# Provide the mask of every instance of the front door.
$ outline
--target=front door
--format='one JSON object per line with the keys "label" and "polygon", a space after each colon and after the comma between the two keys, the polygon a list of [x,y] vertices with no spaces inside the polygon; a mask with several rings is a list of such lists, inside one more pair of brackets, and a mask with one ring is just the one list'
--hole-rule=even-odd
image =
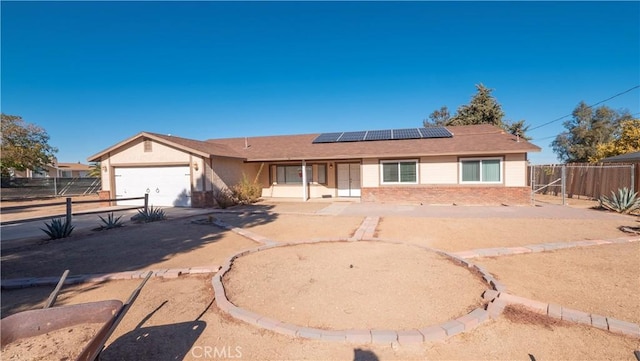
{"label": "front door", "polygon": [[337,165],[337,175],[338,193],[338,197],[360,197],[361,194],[360,189],[360,164],[356,163],[341,163]]}

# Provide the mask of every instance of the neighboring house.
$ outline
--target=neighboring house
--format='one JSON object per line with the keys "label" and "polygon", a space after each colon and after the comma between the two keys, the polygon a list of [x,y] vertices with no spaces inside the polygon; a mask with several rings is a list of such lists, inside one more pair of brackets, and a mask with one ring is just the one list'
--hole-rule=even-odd
{"label": "neighboring house", "polygon": [[628,164],[633,165],[633,169],[634,191],[636,192],[640,190],[640,152],[633,152],[631,153],[623,154],[602,159],[600,162],[606,164],[612,163],[621,164]]}
{"label": "neighboring house", "polygon": [[244,176],[251,180],[256,179],[262,185],[264,198],[313,198],[356,197],[365,202],[419,202],[425,204],[530,204],[530,189],[527,185],[527,152],[539,152],[540,148],[490,125],[476,125],[439,128],[420,128],[357,132],[214,139],[203,141],[145,132],[140,133],[88,158],[89,162],[102,162],[102,199],[134,197],[149,193],[151,205],[209,207],[214,205],[213,192],[236,185]]}
{"label": "neighboring house", "polygon": [[85,164],[77,163],[60,163],[45,166],[44,169],[36,170],[14,171],[14,176],[18,178],[85,178],[89,176],[90,170],[90,166]]}

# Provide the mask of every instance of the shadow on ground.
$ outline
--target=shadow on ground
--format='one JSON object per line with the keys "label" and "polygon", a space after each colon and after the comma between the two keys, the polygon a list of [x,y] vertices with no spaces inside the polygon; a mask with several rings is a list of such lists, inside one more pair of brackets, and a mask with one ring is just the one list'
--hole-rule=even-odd
{"label": "shadow on ground", "polygon": [[[207,216],[198,216],[186,219],[168,220],[153,223],[129,225],[125,227],[79,235],[73,235],[68,238],[50,241],[44,244],[35,244],[19,248],[2,251],[0,267],[3,279],[25,277],[41,277],[60,276],[65,269],[71,270],[71,275],[107,273],[142,269],[182,254],[197,251],[210,244],[220,241],[229,232],[211,224],[194,224],[193,221]],[[277,214],[262,213],[253,217],[252,222],[267,223],[277,219]],[[184,265],[188,267],[197,265]]]}
{"label": "shadow on ground", "polygon": [[164,301],[154,310],[142,319],[134,329],[124,334],[109,344],[100,355],[100,360],[182,360],[191,353],[194,357],[205,356],[208,351],[203,348],[195,348],[194,344],[207,327],[206,322],[199,320],[202,316],[212,305],[213,299],[201,314],[193,321],[144,327],[144,324],[152,318],[154,314],[169,301]]}

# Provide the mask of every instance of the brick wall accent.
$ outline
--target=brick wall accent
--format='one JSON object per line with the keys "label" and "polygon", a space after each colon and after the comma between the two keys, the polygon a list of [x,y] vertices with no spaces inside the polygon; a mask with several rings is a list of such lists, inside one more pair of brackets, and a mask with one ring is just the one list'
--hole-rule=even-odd
{"label": "brick wall accent", "polygon": [[530,187],[479,186],[425,186],[417,185],[415,186],[387,186],[362,188],[361,193],[361,202],[406,202],[428,204],[436,204],[449,205],[453,204],[462,205],[531,205],[530,192]]}
{"label": "brick wall accent", "polygon": [[107,201],[105,201],[111,199],[111,192],[107,190],[101,190],[97,192],[100,200],[106,200],[104,201],[99,203],[100,205],[100,207],[108,207],[112,205],[111,202]]}
{"label": "brick wall accent", "polygon": [[213,191],[192,191],[191,202],[191,206],[194,208],[210,208],[214,206]]}

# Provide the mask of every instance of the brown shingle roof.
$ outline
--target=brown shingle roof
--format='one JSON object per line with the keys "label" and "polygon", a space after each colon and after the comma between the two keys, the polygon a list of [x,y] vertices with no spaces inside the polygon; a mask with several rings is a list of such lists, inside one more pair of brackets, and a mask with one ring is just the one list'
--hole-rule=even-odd
{"label": "brown shingle roof", "polygon": [[177,148],[185,150],[188,152],[195,153],[205,157],[212,155],[227,157],[244,159],[243,156],[227,146],[227,145],[202,141],[155,133],[147,132],[141,132],[134,136],[116,144],[88,158],[90,162],[100,161],[103,156],[117,149],[138,138],[149,138]]}
{"label": "brown shingle roof", "polygon": [[196,140],[168,135],[164,135],[155,133],[148,133],[144,133],[160,139],[163,139],[166,143],[179,145],[185,148],[212,155],[235,158],[245,158],[227,145],[216,142],[209,142]]}
{"label": "brown shingle roof", "polygon": [[312,142],[319,134],[272,136],[241,138],[211,139],[206,142],[214,144],[223,145],[233,150],[248,161],[302,160],[327,159],[380,158],[413,157],[432,155],[485,155],[515,153],[536,152],[540,151],[539,147],[522,139],[518,142],[515,136],[505,133],[502,129],[489,125],[474,125],[470,126],[452,126],[446,128],[455,135],[451,138],[420,139],[331,143],[312,144]]}
{"label": "brown shingle roof", "polygon": [[320,160],[370,158],[399,158],[440,155],[495,155],[513,153],[538,152],[541,148],[524,140],[516,141],[516,137],[505,132],[501,129],[490,125],[475,125],[471,126],[452,126],[446,128],[453,134],[453,138],[443,138],[352,142],[326,143],[313,144],[312,142],[320,134],[312,134],[213,139],[202,141],[155,133],[142,132],[88,158],[91,161],[100,161],[102,156],[140,137],[150,138],[202,156],[219,156],[243,159],[249,161]]}

